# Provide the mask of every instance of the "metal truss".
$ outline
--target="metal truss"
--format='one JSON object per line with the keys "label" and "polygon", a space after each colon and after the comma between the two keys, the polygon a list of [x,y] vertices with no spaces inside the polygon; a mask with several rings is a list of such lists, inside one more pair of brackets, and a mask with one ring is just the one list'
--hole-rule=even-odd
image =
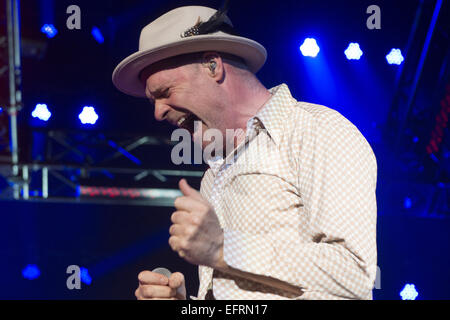
{"label": "metal truss", "polygon": [[[6,160],[10,162],[11,175],[15,181],[19,175],[19,155],[17,127],[17,114],[22,108],[21,73],[21,52],[20,35],[19,12],[19,0],[6,0],[6,20],[7,24],[6,35],[0,37],[0,49],[7,47],[7,51],[8,63],[0,68],[0,76],[8,74],[9,99],[8,104],[2,112],[8,115],[9,124],[5,124],[2,119],[1,127],[2,131],[0,135],[0,143],[2,143],[4,149],[4,141],[5,136],[9,136],[9,143],[7,147],[9,154],[5,155],[2,154],[0,160]],[[15,199],[19,197],[19,186],[14,184],[12,187]],[[5,129],[8,128],[9,132]]]}
{"label": "metal truss", "polygon": [[[98,189],[126,190],[130,193],[139,190],[146,190],[155,195],[151,196],[111,196],[108,194],[84,194],[80,193],[80,188],[85,187],[78,182],[82,179],[82,175],[103,174],[107,171],[108,173],[126,175],[135,181],[139,181],[145,175],[151,175],[156,177],[161,180],[167,181],[171,178],[178,178],[183,177],[197,179],[202,177],[203,172],[199,171],[171,170],[119,168],[107,167],[86,167],[63,165],[41,164],[19,164],[18,167],[21,176],[9,176],[8,180],[11,186],[16,188],[20,191],[18,199],[11,194],[11,188],[4,190],[0,195],[0,199],[5,200],[16,199],[16,200],[82,203],[115,204],[159,206],[173,206],[173,202],[176,197],[180,195],[179,190],[174,188],[148,188],[116,187],[93,185],[88,186]],[[0,174],[2,167],[4,172],[8,170],[6,166],[0,166]]]}
{"label": "metal truss", "polygon": [[0,75],[9,73],[9,104],[6,108],[9,122],[9,132],[1,135],[10,137],[6,147],[8,154],[0,154],[0,199],[7,200],[74,202],[128,204],[159,206],[172,206],[174,197],[180,195],[176,185],[180,177],[189,177],[193,180],[201,178],[204,171],[192,171],[172,164],[170,159],[160,160],[162,154],[170,155],[170,147],[173,143],[166,138],[147,135],[138,135],[112,134],[90,130],[80,131],[34,129],[30,142],[19,150],[17,115],[22,108],[21,73],[21,44],[19,16],[20,10],[20,0],[6,0],[7,35],[0,37],[0,49],[7,41],[8,55],[8,66],[0,67]]}
{"label": "metal truss", "polygon": [[[40,201],[53,201],[110,203],[158,206],[172,206],[174,198],[180,194],[176,185],[181,176],[198,181],[203,175],[203,171],[180,168],[168,162],[163,168],[155,169],[156,162],[149,155],[162,153],[170,155],[170,148],[173,143],[162,137],[152,136],[131,136],[84,131],[71,132],[59,130],[33,132],[32,148],[36,150],[33,155],[34,161],[16,164],[19,175],[8,174],[9,165],[5,163],[0,167],[0,171],[7,179],[10,185],[10,190],[3,191],[0,196],[4,199],[18,199]],[[84,187],[108,190],[108,193],[99,192],[90,194],[80,192]],[[11,190],[19,190],[18,195]]]}

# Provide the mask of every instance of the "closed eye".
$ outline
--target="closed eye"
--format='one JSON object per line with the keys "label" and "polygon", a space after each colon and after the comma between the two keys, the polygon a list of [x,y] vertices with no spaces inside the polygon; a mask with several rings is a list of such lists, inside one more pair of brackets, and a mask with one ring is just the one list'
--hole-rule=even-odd
{"label": "closed eye", "polygon": [[169,88],[165,89],[161,94],[161,97],[166,98],[168,98],[170,95]]}
{"label": "closed eye", "polygon": [[168,98],[170,95],[169,88],[165,88],[167,89],[158,89],[153,92],[149,91],[146,88],[146,95],[149,100],[151,104],[154,104],[156,99],[163,98]]}
{"label": "closed eye", "polygon": [[153,98],[152,100],[155,100],[161,98],[168,98],[169,96],[169,88],[163,90],[158,90],[154,93],[152,94]]}

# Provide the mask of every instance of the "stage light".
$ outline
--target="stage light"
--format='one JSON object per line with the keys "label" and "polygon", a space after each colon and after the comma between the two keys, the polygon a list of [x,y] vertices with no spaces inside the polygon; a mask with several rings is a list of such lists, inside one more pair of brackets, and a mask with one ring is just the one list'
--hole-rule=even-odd
{"label": "stage light", "polygon": [[42,32],[49,38],[53,38],[58,32],[54,25],[52,24],[44,24],[41,29],[41,33]]}
{"label": "stage light", "polygon": [[386,55],[386,58],[389,64],[393,64],[400,65],[404,60],[403,55],[402,57],[401,51],[400,49],[396,49],[392,48],[388,55]]}
{"label": "stage light", "polygon": [[407,196],[404,200],[404,206],[407,210],[408,209],[412,207],[412,200],[408,197]]}
{"label": "stage light", "polygon": [[416,289],[414,284],[406,284],[400,293],[402,300],[415,300],[418,295],[418,293]]}
{"label": "stage light", "polygon": [[92,279],[90,275],[89,274],[88,269],[81,267],[80,270],[80,277],[82,282],[88,285],[90,285],[92,281]]}
{"label": "stage light", "polygon": [[82,124],[95,124],[99,117],[95,111],[94,107],[89,106],[85,106],[82,111],[79,115],[79,118]]}
{"label": "stage light", "polygon": [[24,278],[29,280],[33,280],[39,277],[40,276],[40,272],[39,268],[35,265],[33,264],[29,264],[22,270],[22,274]]}
{"label": "stage light", "polygon": [[48,109],[47,105],[45,104],[37,104],[32,112],[32,117],[37,118],[43,121],[48,121],[51,116],[51,112]]}
{"label": "stage light", "polygon": [[0,116],[3,112],[3,107],[0,107]]}
{"label": "stage light", "polygon": [[93,27],[91,33],[95,40],[99,43],[104,43],[104,38],[99,28],[97,27]]}
{"label": "stage light", "polygon": [[359,60],[363,53],[358,43],[350,43],[346,50],[344,52],[348,60]]}
{"label": "stage light", "polygon": [[319,52],[320,50],[319,46],[317,44],[316,40],[313,38],[306,38],[303,43],[300,47],[300,51],[302,52],[303,56],[307,56],[315,58]]}

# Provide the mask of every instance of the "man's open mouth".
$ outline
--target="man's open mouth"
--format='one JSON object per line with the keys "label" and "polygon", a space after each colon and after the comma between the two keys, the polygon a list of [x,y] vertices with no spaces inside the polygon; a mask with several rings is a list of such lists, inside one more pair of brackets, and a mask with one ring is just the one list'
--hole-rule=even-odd
{"label": "man's open mouth", "polygon": [[197,116],[191,113],[189,113],[187,114],[178,120],[177,125],[181,128],[183,128],[187,130],[192,134],[194,133],[195,126],[194,128],[195,121],[201,121]]}

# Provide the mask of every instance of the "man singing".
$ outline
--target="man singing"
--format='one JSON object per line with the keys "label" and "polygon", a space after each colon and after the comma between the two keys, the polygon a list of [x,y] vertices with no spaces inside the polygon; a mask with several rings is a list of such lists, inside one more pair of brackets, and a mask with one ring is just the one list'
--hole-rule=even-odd
{"label": "man singing", "polygon": [[[172,214],[169,243],[172,249],[189,262],[199,266],[200,285],[196,299],[371,299],[376,273],[376,197],[377,163],[371,147],[356,127],[335,110],[322,106],[298,101],[292,97],[286,83],[267,90],[255,76],[266,60],[266,50],[259,43],[238,35],[227,16],[225,7],[219,11],[198,5],[174,9],[147,25],[140,34],[139,51],[124,59],[114,70],[113,81],[116,87],[124,93],[138,97],[147,97],[155,108],[155,118],[190,131],[194,141],[201,143],[203,133],[210,129],[219,130],[224,138],[219,143],[224,151],[206,159],[209,167],[202,180],[200,192],[194,189],[183,179],[178,183],[183,195],[175,200],[176,211]],[[186,299],[184,276],[177,271],[169,277],[148,270],[138,274],[139,286],[135,293],[137,299]],[[227,133],[230,129],[244,133],[230,138]],[[231,150],[223,147],[231,142]]]}

